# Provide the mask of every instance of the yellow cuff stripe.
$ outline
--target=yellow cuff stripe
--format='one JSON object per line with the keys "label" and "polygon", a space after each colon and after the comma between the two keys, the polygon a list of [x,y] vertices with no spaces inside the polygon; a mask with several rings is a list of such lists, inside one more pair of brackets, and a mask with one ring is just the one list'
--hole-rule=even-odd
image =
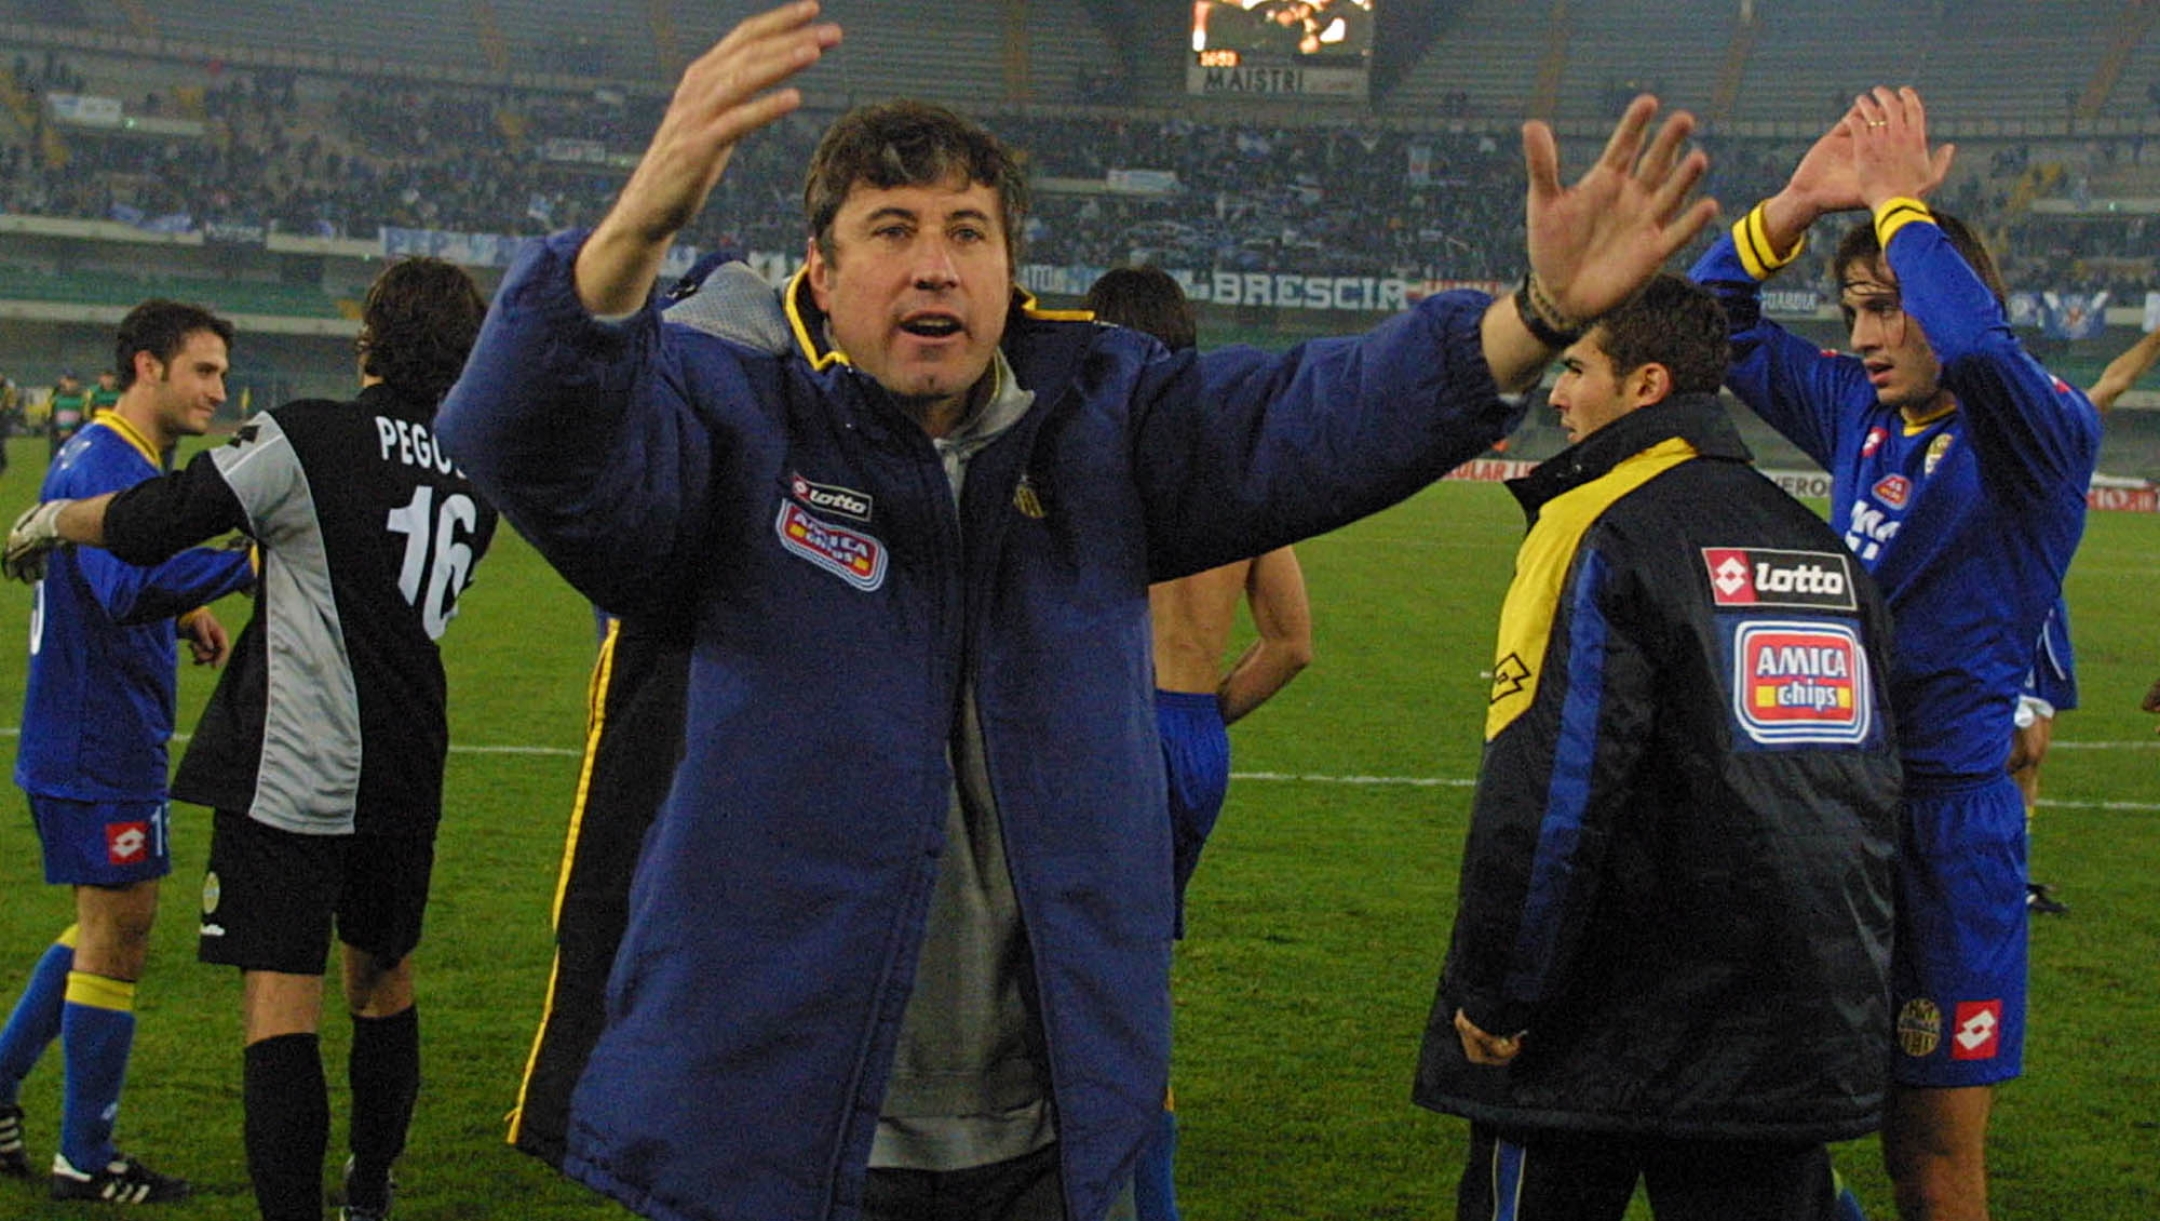
{"label": "yellow cuff stripe", "polygon": [[122,1012],[132,1011],[136,988],[135,983],[76,971],[70,971],[64,996],[66,1003]]}
{"label": "yellow cuff stripe", "polygon": [[1796,260],[1807,247],[1805,233],[1791,250],[1781,255],[1776,252],[1767,231],[1764,215],[1767,201],[1756,205],[1733,228],[1733,238],[1744,267],[1753,278],[1760,281]]}
{"label": "yellow cuff stripe", "polygon": [[1894,234],[1906,225],[1915,222],[1935,223],[1932,214],[1921,200],[1904,197],[1893,197],[1874,208],[1874,225],[1879,245],[1886,251]]}
{"label": "yellow cuff stripe", "polygon": [[79,926],[71,924],[55,938],[55,944],[65,947],[72,950],[78,945]]}

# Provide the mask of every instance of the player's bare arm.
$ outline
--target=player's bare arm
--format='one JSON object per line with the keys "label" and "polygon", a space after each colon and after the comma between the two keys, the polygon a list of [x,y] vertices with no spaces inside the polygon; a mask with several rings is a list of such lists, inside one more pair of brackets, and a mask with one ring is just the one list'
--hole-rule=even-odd
{"label": "player's bare arm", "polygon": [[[1573,186],[1562,186],[1554,134],[1544,122],[1530,121],[1521,129],[1529,186],[1526,202],[1528,258],[1544,323],[1557,331],[1584,327],[1624,302],[1717,214],[1715,200],[1687,198],[1707,167],[1706,153],[1686,147],[1695,119],[1684,110],[1669,116],[1646,145],[1646,135],[1659,107],[1656,99],[1645,94],[1634,99],[1612,133],[1600,158]],[[1496,382],[1507,392],[1528,389],[1557,350],[1534,335],[1510,298],[1501,298],[1486,312],[1482,326],[1483,351]]]}
{"label": "player's bare arm", "polygon": [[2141,377],[2160,361],[2160,329],[2147,334],[2109,363],[2098,380],[2087,392],[2096,409],[2105,412]]}
{"label": "player's bare arm", "polygon": [[1227,673],[1217,689],[1218,706],[1225,724],[1234,723],[1274,696],[1312,661],[1312,626],[1309,603],[1300,567],[1293,549],[1285,546],[1255,559],[1246,570],[1244,590],[1258,637]]}
{"label": "player's bare arm", "polygon": [[645,154],[614,205],[581,250],[574,269],[580,300],[595,314],[625,314],[642,307],[656,279],[672,237],[697,215],[724,171],[736,142],[801,106],[800,91],[776,86],[814,64],[842,39],[839,25],[817,22],[818,0],[800,0],[746,19],[696,61],[685,72]]}

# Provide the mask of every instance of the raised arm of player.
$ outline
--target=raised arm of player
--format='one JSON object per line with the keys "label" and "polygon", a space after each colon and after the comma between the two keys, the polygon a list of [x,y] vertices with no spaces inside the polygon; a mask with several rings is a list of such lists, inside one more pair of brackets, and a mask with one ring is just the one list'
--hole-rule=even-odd
{"label": "raised arm of player", "polygon": [[2098,380],[2086,393],[2098,410],[2105,412],[2142,376],[2160,361],[2160,329],[2147,334],[2111,361]]}
{"label": "raised arm of player", "polygon": [[746,19],[686,70],[645,154],[614,205],[581,250],[574,270],[579,297],[595,315],[627,314],[642,307],[658,275],[672,238],[698,214],[725,168],[738,140],[799,107],[802,95],[794,88],[773,88],[813,64],[842,38],[839,25],[817,22],[818,0],[800,0]]}
{"label": "raised arm of player", "polygon": [[[1560,317],[1546,319],[1548,324],[1586,326],[1627,300],[1717,214],[1714,199],[1688,200],[1688,194],[1707,168],[1707,155],[1684,147],[1695,123],[1686,111],[1670,115],[1645,147],[1645,136],[1659,103],[1647,94],[1634,99],[1612,133],[1600,159],[1570,187],[1561,185],[1554,133],[1544,122],[1530,121],[1521,129],[1529,186],[1526,202],[1527,255],[1536,286]],[[1480,338],[1495,381],[1505,390],[1525,390],[1547,366],[1556,350],[1531,333],[1510,297],[1502,296],[1485,315]]]}

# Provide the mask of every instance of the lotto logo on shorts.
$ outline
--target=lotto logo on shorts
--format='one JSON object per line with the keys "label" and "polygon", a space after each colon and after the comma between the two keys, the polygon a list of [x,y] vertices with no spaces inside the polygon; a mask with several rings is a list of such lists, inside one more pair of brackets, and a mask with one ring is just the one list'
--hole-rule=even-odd
{"label": "lotto logo on shorts", "polygon": [[145,859],[149,845],[149,824],[140,821],[106,824],[105,832],[108,863],[115,865],[132,865]]}
{"label": "lotto logo on shorts", "polygon": [[1774,606],[1852,611],[1857,608],[1849,556],[1831,553],[1731,548],[1705,548],[1700,551],[1711,583],[1714,603],[1719,606]]}
{"label": "lotto logo on shorts", "polygon": [[789,551],[840,577],[860,590],[871,591],[880,587],[886,573],[888,554],[882,543],[868,534],[822,521],[798,504],[784,501],[775,524],[781,544]]}
{"label": "lotto logo on shorts", "polygon": [[1866,659],[1855,628],[1845,623],[1751,620],[1737,624],[1733,637],[1735,716],[1745,735],[1764,745],[1806,744],[1847,745],[1866,741],[1872,727],[1872,711]]}
{"label": "lotto logo on shorts", "polygon": [[1961,1061],[1993,1059],[1999,1050],[2002,1004],[2000,999],[1976,1002],[1961,1002],[1956,1007],[1951,1059]]}

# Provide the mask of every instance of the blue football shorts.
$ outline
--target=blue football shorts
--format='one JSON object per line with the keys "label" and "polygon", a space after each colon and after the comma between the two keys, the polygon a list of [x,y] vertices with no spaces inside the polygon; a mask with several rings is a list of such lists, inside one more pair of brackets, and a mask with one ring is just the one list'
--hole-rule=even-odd
{"label": "blue football shorts", "polygon": [[2026,839],[2022,799],[2016,784],[2006,774],[1945,791],[1908,791],[1905,798],[1906,823],[1896,877],[1897,923],[1892,966],[1896,1043],[1893,1077],[1902,1086],[1946,1088],[1986,1085],[2020,1076],[2025,1027],[2027,971]]}
{"label": "blue football shorts", "polygon": [[1228,736],[1213,692],[1188,693],[1156,690],[1158,729],[1168,775],[1169,801],[1173,835],[1173,861],[1176,892],[1176,934],[1184,935],[1184,895],[1207,839],[1220,814],[1226,795],[1230,769]]}
{"label": "blue football shorts", "polygon": [[163,877],[170,872],[169,805],[165,801],[85,802],[31,794],[28,800],[42,845],[46,881],[50,884],[120,886]]}

